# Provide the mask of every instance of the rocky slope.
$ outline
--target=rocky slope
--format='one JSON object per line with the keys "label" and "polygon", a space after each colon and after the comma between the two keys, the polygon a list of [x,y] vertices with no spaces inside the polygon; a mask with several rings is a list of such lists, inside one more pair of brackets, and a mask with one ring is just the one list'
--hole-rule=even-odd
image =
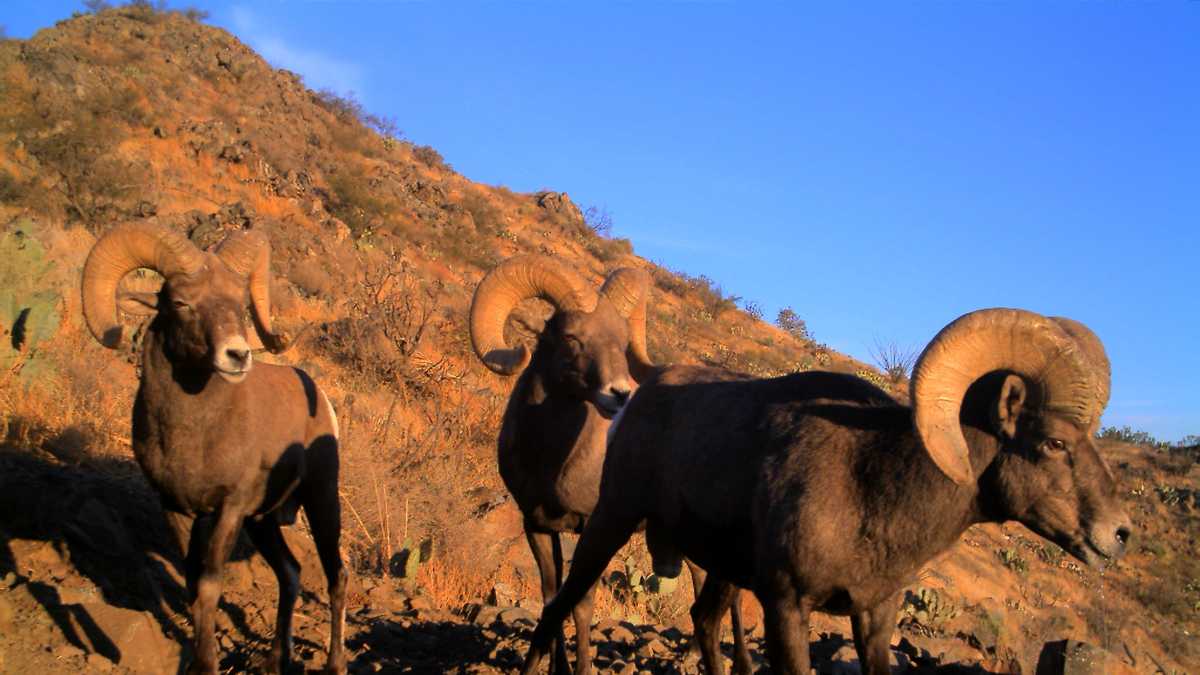
{"label": "rocky slope", "polygon": [[[135,384],[132,354],[114,354],[97,346],[81,327],[77,288],[79,267],[96,235],[122,220],[152,218],[205,246],[229,228],[259,228],[273,241],[277,322],[303,337],[283,359],[303,365],[323,383],[343,419],[346,554],[356,572],[349,632],[354,671],[489,672],[513,669],[537,606],[536,578],[515,511],[496,476],[493,442],[510,381],[488,373],[468,351],[464,317],[474,285],[494,262],[525,251],[559,256],[596,281],[618,265],[646,266],[656,280],[649,326],[651,356],[660,362],[704,362],[766,375],[817,367],[861,374],[905,397],[904,385],[815,342],[796,324],[783,331],[742,308],[712,280],[673,272],[635,256],[628,242],[603,236],[603,219],[584,212],[563,193],[522,194],[473,182],[453,171],[432,148],[413,144],[349,99],[308,90],[295,74],[273,69],[231,35],[180,14],[133,6],[71,18],[24,41],[0,41],[0,317],[6,340],[0,353],[0,672],[162,672],[176,667],[189,631],[176,557],[156,502],[129,456],[128,413]],[[1142,534],[1128,559],[1101,576],[1018,526],[974,528],[955,549],[914,579],[895,644],[896,663],[927,669],[1033,672],[1046,644],[1075,638],[1092,646],[1068,650],[1104,670],[1184,672],[1200,668],[1200,583],[1196,455],[1110,442],[1105,447]],[[677,672],[675,653],[688,634],[689,591],[647,594],[630,581],[649,566],[636,540],[598,595],[599,665],[604,672]],[[272,633],[275,587],[270,571],[243,546],[229,575],[220,623],[225,668],[252,669]],[[299,656],[312,668],[321,665],[326,618],[317,566],[302,523],[288,537],[304,564],[304,599],[297,622]],[[855,668],[847,622],[828,618],[815,625],[814,653],[824,673]],[[509,325],[513,337],[528,340],[546,316],[546,306],[529,303]],[[760,614],[752,598],[745,609],[756,627]],[[761,627],[752,645],[762,664]]]}

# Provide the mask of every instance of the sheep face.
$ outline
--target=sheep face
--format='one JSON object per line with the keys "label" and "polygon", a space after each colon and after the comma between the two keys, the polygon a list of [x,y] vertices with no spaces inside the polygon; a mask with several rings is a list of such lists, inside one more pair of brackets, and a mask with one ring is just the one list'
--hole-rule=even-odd
{"label": "sheep face", "polygon": [[543,334],[541,348],[550,353],[550,378],[574,398],[591,402],[605,418],[610,418],[618,412],[628,399],[634,387],[629,371],[626,353],[629,343],[629,331],[627,323],[606,299],[601,298],[593,312],[568,311],[555,313]]}
{"label": "sheep face", "polygon": [[982,479],[986,492],[995,496],[1005,517],[1018,520],[1090,566],[1096,567],[1122,555],[1132,531],[1130,520],[1119,502],[1115,479],[1095,446],[1090,428],[1083,428],[1065,417],[1033,408],[1021,408],[1024,395],[1020,379],[1010,375],[1003,387],[998,419],[1002,450]]}
{"label": "sheep face", "polygon": [[252,356],[248,340],[244,309],[248,303],[248,291],[245,279],[230,270],[213,257],[207,265],[194,274],[173,276],[164,285],[157,300],[160,324],[166,338],[169,352],[178,363],[214,371],[227,382],[238,383],[244,380],[252,367]]}

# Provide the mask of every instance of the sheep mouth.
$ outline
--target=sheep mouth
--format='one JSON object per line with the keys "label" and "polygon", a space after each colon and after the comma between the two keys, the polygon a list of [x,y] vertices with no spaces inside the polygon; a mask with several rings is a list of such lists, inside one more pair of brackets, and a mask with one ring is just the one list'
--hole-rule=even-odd
{"label": "sheep mouth", "polygon": [[1071,541],[1068,545],[1063,546],[1071,555],[1087,565],[1095,569],[1103,569],[1112,563],[1113,557],[1102,550],[1092,542],[1089,538],[1085,537],[1080,540]]}
{"label": "sheep mouth", "polygon": [[601,400],[595,400],[593,403],[597,410],[604,419],[611,420],[620,412],[624,405],[618,403]]}
{"label": "sheep mouth", "polygon": [[216,370],[219,376],[227,382],[235,384],[242,382],[248,374],[250,369],[246,368],[238,370],[219,368],[219,366]]}

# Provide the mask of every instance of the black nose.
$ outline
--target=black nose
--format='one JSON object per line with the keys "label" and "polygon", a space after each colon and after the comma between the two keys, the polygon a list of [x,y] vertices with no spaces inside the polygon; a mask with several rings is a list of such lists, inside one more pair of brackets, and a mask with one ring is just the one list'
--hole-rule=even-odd
{"label": "black nose", "polygon": [[613,389],[613,395],[617,400],[619,404],[624,405],[628,401],[631,392],[627,390],[621,390]]}
{"label": "black nose", "polygon": [[227,349],[226,353],[229,358],[236,363],[244,365],[247,361],[250,355],[250,349]]}
{"label": "black nose", "polygon": [[1117,528],[1115,535],[1118,542],[1123,548],[1127,545],[1132,533],[1130,528],[1126,526],[1121,526]]}

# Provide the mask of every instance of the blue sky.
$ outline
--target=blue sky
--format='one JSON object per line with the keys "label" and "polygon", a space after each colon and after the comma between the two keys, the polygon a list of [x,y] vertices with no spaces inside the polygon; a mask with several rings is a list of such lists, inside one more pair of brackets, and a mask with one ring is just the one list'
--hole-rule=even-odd
{"label": "blue sky", "polygon": [[[760,303],[770,319],[783,306],[794,307],[818,340],[867,361],[876,340],[920,348],[944,325],[963,312],[990,306],[1013,306],[1082,320],[1103,339],[1113,363],[1113,396],[1104,424],[1133,426],[1170,441],[1200,430],[1200,138],[1200,2],[756,3],[607,3],[207,2],[192,2],[272,62],[300,73],[311,86],[353,93],[374,113],[393,118],[408,139],[436,147],[455,168],[472,179],[524,191],[549,188],[568,192],[578,204],[605,207],[638,253],[673,268],[712,277],[729,292]],[[18,0],[0,8],[0,22],[12,37],[25,37],[80,8],[80,3]]]}

